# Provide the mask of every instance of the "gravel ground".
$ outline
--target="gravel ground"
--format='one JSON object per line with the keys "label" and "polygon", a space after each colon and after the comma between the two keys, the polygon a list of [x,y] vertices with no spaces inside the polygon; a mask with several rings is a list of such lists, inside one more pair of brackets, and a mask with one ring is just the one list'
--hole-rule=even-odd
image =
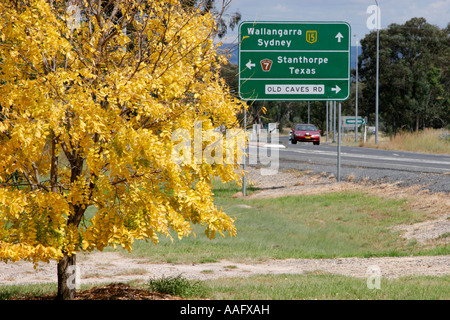
{"label": "gravel ground", "polygon": [[[131,258],[125,258],[117,253],[105,252],[85,255],[78,255],[78,262],[81,278],[81,284],[117,282],[127,282],[132,280],[145,281],[151,278],[157,278],[182,275],[186,278],[194,280],[202,280],[229,277],[245,277],[258,274],[292,274],[329,273],[364,278],[369,276],[373,267],[379,268],[381,278],[390,279],[412,275],[423,275],[442,276],[450,273],[450,256],[429,256],[392,258],[388,257],[374,258],[304,259],[271,260],[262,263],[250,264],[225,261],[214,263],[191,264],[187,265],[175,264],[154,264],[145,259]],[[42,264],[35,270],[31,264],[23,262],[18,263],[1,265],[0,285],[6,285],[28,283],[35,283],[56,282],[56,263]]]}
{"label": "gravel ground", "polygon": [[[391,257],[375,258],[304,259],[273,260],[252,264],[221,261],[216,263],[194,264],[155,264],[145,259],[127,258],[115,252],[97,252],[88,254],[79,254],[77,258],[82,284],[89,283],[124,282],[134,280],[146,281],[150,278],[158,278],[164,276],[175,276],[181,274],[188,279],[207,279],[224,277],[247,276],[258,274],[271,274],[292,273],[296,274],[321,273],[339,274],[357,277],[367,277],[374,274],[368,273],[374,266],[381,272],[381,278],[394,278],[411,275],[428,275],[439,276],[450,274],[450,256]],[[247,196],[252,198],[265,197],[276,197],[282,195],[309,193],[318,193],[347,190],[363,190],[386,198],[407,197],[410,207],[428,212],[431,219],[414,225],[398,226],[396,230],[404,230],[403,237],[414,238],[423,243],[448,242],[450,237],[441,237],[450,232],[450,198],[448,193],[428,190],[417,184],[412,184],[408,186],[364,179],[359,181],[351,175],[340,183],[336,183],[333,175],[319,170],[320,174],[296,170],[281,171],[275,176],[261,176],[258,169],[249,167],[249,181],[260,189],[257,193]],[[35,270],[30,262],[5,263],[0,262],[0,285],[6,285],[30,283],[56,282],[56,262],[40,264]]]}
{"label": "gravel ground", "polygon": [[[394,183],[401,187],[420,186],[420,189],[429,191],[433,193],[442,192],[449,194],[450,192],[450,174],[425,173],[390,169],[353,167],[342,165],[341,167],[341,180],[346,180],[350,177],[355,182],[371,182],[375,184],[386,183]],[[283,170],[293,168],[300,170],[310,171],[318,174],[325,173],[328,175],[336,175],[336,165],[330,165],[313,163],[288,161],[282,161],[280,164],[280,170]]]}

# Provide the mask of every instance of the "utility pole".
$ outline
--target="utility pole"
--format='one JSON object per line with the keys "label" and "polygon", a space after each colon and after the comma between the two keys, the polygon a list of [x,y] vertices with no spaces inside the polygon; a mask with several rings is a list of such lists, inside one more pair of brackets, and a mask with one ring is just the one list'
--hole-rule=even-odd
{"label": "utility pole", "polygon": [[310,124],[310,101],[308,101],[308,124]]}
{"label": "utility pole", "polygon": [[381,17],[380,16],[380,9],[377,0],[375,0],[377,6],[376,15],[377,40],[376,49],[376,81],[376,96],[375,117],[375,144],[378,144],[379,122],[378,123],[379,102],[379,33]]}

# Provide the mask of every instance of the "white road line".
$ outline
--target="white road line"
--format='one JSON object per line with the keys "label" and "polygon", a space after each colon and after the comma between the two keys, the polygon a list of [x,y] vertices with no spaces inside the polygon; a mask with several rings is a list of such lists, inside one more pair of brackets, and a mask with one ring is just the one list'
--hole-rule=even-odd
{"label": "white road line", "polygon": [[[405,162],[414,162],[418,163],[431,164],[448,165],[449,169],[443,168],[439,168],[443,170],[450,171],[450,161],[442,161],[421,159],[411,158],[397,158],[385,156],[367,155],[352,154],[341,152],[341,157],[354,158],[360,158],[378,160],[388,161]],[[337,152],[330,151],[312,150],[292,149],[282,150],[287,151],[305,154],[318,154],[324,155],[337,156]],[[420,168],[420,166],[407,165],[407,166]]]}

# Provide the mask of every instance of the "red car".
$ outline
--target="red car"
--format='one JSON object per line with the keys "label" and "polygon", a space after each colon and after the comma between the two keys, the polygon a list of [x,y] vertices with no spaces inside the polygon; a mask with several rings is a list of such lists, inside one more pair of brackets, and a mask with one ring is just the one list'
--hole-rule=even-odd
{"label": "red car", "polygon": [[290,132],[289,140],[290,139],[292,144],[296,144],[298,141],[303,142],[313,142],[314,145],[319,145],[320,143],[320,132],[315,125],[309,124],[297,124],[294,129],[293,128]]}

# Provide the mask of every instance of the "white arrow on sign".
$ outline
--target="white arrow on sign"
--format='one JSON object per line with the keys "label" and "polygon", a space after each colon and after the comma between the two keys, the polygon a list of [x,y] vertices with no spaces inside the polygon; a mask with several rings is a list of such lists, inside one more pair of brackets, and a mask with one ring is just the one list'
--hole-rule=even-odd
{"label": "white arrow on sign", "polygon": [[342,41],[340,40],[344,37],[340,32],[334,37],[337,38],[339,43]]}
{"label": "white arrow on sign", "polygon": [[246,66],[250,71],[251,69],[251,68],[256,66],[256,64],[250,62],[252,61],[250,59],[249,61],[246,65]]}
{"label": "white arrow on sign", "polygon": [[340,90],[341,92],[341,88],[336,85],[336,87],[331,89],[333,91],[335,91],[336,95]]}

